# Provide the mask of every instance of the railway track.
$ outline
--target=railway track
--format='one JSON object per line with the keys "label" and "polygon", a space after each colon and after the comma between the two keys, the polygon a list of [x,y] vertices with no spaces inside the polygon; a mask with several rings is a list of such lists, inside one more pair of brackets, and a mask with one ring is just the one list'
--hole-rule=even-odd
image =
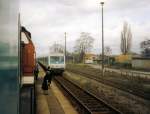
{"label": "railway track", "polygon": [[37,63],[42,67],[42,68],[45,72],[47,70],[46,66],[45,66],[40,62]]}
{"label": "railway track", "polygon": [[[82,94],[83,93],[86,93],[83,89],[84,92],[83,91],[80,95],[78,90],[77,92],[74,88],[73,89],[71,85],[67,84],[62,85],[61,83],[61,85],[64,89],[65,87],[65,91],[66,91],[72,95],[77,102],[78,105],[79,103],[79,107],[83,107],[81,109],[81,113],[79,114],[121,114],[121,112],[120,112],[116,109],[114,108],[110,105],[102,101],[106,106],[103,107],[104,106],[102,105],[96,105],[98,104],[97,102],[95,103],[90,101],[90,97],[86,97],[86,95]],[[122,89],[116,82],[116,86],[115,84],[106,80],[105,82],[104,79],[100,79],[100,75],[99,77],[98,72],[93,72],[93,74],[90,74],[90,72],[81,72],[83,73],[76,71],[74,71],[74,73],[78,74],[82,74],[81,75],[91,79],[93,79],[97,81],[101,81],[104,84],[108,85],[112,84],[113,88],[114,86],[115,85],[119,90],[119,87],[121,91]],[[45,71],[46,69],[46,67],[45,66],[41,64],[41,66]],[[103,111],[99,110],[100,108],[102,109],[106,109],[106,110]],[[132,95],[132,91],[130,90],[129,90],[129,94],[131,93]],[[94,74],[97,74],[98,75],[96,78]],[[140,101],[142,104],[143,102],[145,106],[145,104],[142,100],[142,103],[141,100]],[[60,83],[64,82],[61,79]],[[101,99],[97,98],[95,99],[99,99],[101,102]],[[91,93],[89,93],[87,94],[91,95]],[[105,107],[109,107],[111,107],[107,109],[107,108]],[[135,95],[138,97],[140,96]],[[97,111],[101,111],[102,112],[99,112]],[[113,109],[113,111],[110,110]],[[149,105],[149,100],[148,103]],[[101,108],[100,106],[101,106],[102,106]],[[69,89],[66,89],[67,88]],[[80,109],[79,110],[80,112]]]}
{"label": "railway track", "polygon": [[[83,76],[97,81],[106,85],[117,88],[118,89],[129,93],[136,96],[144,99],[148,101],[149,103],[150,99],[150,94],[148,91],[147,93],[142,90],[143,89],[138,86],[133,85],[133,83],[131,83],[130,87],[128,84],[127,86],[127,81],[119,80],[121,81],[114,81],[107,79],[104,78],[99,76],[100,73],[98,72],[93,72],[95,73],[91,72],[93,73],[88,72],[84,72],[84,70],[81,71],[72,69],[66,69],[69,71],[74,73],[79,74]],[[121,83],[124,82],[126,83]],[[116,80],[118,80],[117,78]]]}
{"label": "railway track", "polygon": [[122,114],[122,113],[118,111],[118,110],[107,104],[103,101],[93,96],[89,93],[88,93],[82,89],[80,88],[76,85],[72,83],[63,77],[55,77],[56,82],[60,84],[62,88],[66,90],[64,91],[68,91],[66,92],[68,93],[79,103],[80,107],[83,107],[81,108],[85,110],[79,113],[83,114]]}
{"label": "railway track", "polygon": [[[102,100],[99,99],[82,89],[76,85],[69,81],[63,77],[57,76],[56,78],[55,76],[55,81],[60,84],[62,88],[66,90],[65,91],[71,95],[78,103],[81,109],[82,106],[82,111],[80,110],[81,111],[80,114],[124,114],[122,113],[118,110],[116,109],[112,106],[106,103]],[[43,69],[45,72],[47,69],[43,64],[39,62],[39,64]]]}

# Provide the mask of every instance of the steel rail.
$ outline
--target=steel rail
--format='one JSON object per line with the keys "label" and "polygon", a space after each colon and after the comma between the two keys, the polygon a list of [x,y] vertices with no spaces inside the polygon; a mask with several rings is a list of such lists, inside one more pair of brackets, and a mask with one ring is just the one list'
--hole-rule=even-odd
{"label": "steel rail", "polygon": [[139,97],[148,101],[149,103],[150,101],[150,94],[147,94],[142,91],[138,91],[139,88],[135,87],[132,86],[132,90],[131,88],[127,88],[125,85],[115,82],[113,82],[109,80],[104,79],[103,76],[101,79],[100,77],[93,74],[87,73],[77,70],[71,69],[66,69],[69,71],[74,73],[79,74],[82,76],[87,77],[87,78],[95,80],[108,86],[110,86],[120,90],[131,94],[137,97]]}
{"label": "steel rail", "polygon": [[63,77],[55,77],[55,79],[61,86],[62,87],[66,90],[64,91],[68,91],[66,92],[68,93],[77,100],[78,103],[84,107],[85,110],[86,108],[86,113],[84,114],[87,114],[88,111],[88,114],[122,114],[121,112],[116,109],[112,106],[111,106],[103,101],[99,99],[87,92],[82,89],[76,85],[69,81]]}

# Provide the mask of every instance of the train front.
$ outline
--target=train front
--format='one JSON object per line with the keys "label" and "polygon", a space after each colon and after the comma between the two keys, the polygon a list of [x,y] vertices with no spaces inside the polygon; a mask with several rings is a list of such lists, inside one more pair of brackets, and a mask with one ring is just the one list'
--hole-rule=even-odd
{"label": "train front", "polygon": [[66,66],[65,62],[65,58],[64,54],[51,54],[49,57],[49,65],[51,69],[54,73],[61,74],[64,72]]}

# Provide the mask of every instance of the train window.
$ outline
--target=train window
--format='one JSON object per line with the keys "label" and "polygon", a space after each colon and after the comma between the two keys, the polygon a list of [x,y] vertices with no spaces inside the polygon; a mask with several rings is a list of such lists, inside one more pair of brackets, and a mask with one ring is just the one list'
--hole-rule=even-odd
{"label": "train window", "polygon": [[51,56],[50,59],[50,63],[53,64],[63,64],[64,62],[64,56]]}
{"label": "train window", "polygon": [[29,42],[29,41],[25,33],[23,32],[21,32],[21,41],[25,43],[23,44],[28,44]]}

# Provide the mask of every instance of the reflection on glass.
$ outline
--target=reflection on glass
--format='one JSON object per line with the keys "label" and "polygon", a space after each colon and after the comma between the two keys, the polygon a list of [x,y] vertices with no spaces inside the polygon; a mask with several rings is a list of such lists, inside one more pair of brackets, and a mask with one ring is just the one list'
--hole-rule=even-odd
{"label": "reflection on glass", "polygon": [[50,63],[53,64],[63,64],[64,62],[64,57],[62,56],[51,56],[50,59]]}
{"label": "reflection on glass", "polygon": [[21,42],[25,43],[23,44],[28,44],[29,42],[29,41],[24,32],[21,32]]}
{"label": "reflection on glass", "polygon": [[19,86],[18,81],[19,77],[18,72],[18,31],[18,0],[12,0],[14,1],[8,0],[0,0],[0,114],[19,114],[18,110],[19,96]]}

